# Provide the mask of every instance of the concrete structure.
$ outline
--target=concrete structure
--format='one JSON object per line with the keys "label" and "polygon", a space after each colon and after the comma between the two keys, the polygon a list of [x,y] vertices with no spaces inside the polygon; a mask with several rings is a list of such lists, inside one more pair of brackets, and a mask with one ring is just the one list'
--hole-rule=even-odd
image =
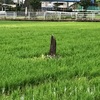
{"label": "concrete structure", "polygon": [[60,2],[53,1],[55,2],[43,2],[41,3],[41,7],[46,8],[50,8],[54,7],[57,2],[59,6],[57,7],[62,8],[66,8],[74,3],[72,2],[67,3],[69,2],[64,2],[58,1]]}
{"label": "concrete structure", "polygon": [[42,1],[41,5],[42,9],[51,10],[56,10],[53,8],[57,6],[54,5],[58,5],[57,8],[57,9],[65,11],[64,10],[66,11],[67,7],[68,8],[76,2],[79,2],[79,0],[65,0],[67,1],[63,0],[45,0],[47,1]]}
{"label": "concrete structure", "polygon": [[[44,9],[51,10],[56,6],[54,5],[58,5],[57,8],[60,9],[66,9],[70,7],[72,6],[70,5],[72,5],[76,2],[80,2],[80,0],[42,0],[41,7]],[[95,0],[91,0],[92,3],[95,3]]]}

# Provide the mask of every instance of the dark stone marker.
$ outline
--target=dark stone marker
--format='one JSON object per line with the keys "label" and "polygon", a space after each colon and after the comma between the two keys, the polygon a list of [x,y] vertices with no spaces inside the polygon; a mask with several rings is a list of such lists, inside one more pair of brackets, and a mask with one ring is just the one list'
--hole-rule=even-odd
{"label": "dark stone marker", "polygon": [[56,55],[56,40],[52,34],[51,38],[51,42],[50,47],[49,55],[54,56]]}

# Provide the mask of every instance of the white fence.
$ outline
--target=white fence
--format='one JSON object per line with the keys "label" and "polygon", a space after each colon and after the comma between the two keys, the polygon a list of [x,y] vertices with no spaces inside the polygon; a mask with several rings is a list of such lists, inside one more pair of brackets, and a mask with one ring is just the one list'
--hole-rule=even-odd
{"label": "white fence", "polygon": [[5,18],[7,14],[6,11],[0,11],[0,18]]}
{"label": "white fence", "polygon": [[66,12],[52,11],[48,11],[42,12],[44,11],[36,12],[28,12],[26,15],[25,12],[10,12],[0,11],[0,19],[27,19],[31,20],[29,19],[38,20],[73,20],[71,19],[75,20],[82,19],[80,20],[87,19],[92,20],[96,19],[100,19],[100,11],[95,11],[81,12],[82,11],[76,12]]}
{"label": "white fence", "polygon": [[88,19],[93,20],[95,19],[97,14],[94,12],[77,12],[76,15],[76,20],[78,19],[82,19],[82,20],[87,19],[90,20]]}

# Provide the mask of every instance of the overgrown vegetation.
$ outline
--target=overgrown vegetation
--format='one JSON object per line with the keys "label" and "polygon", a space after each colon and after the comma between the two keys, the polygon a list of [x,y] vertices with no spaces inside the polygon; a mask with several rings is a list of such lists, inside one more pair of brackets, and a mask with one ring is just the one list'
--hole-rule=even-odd
{"label": "overgrown vegetation", "polygon": [[41,1],[39,0],[30,0],[30,4],[32,7],[34,11],[40,10],[41,8]]}
{"label": "overgrown vegetation", "polygon": [[[35,100],[48,100],[46,99],[55,100],[99,100],[100,96],[100,49],[99,51],[100,45],[100,23],[90,22],[92,23],[72,22],[27,22],[1,21],[0,24],[0,100],[30,100],[34,99]],[[52,34],[56,37],[57,43],[57,57],[53,58],[47,57],[48,51],[49,53],[50,38]]]}
{"label": "overgrown vegetation", "polygon": [[91,0],[80,0],[80,3],[79,3],[83,8],[85,12],[87,9],[91,4]]}

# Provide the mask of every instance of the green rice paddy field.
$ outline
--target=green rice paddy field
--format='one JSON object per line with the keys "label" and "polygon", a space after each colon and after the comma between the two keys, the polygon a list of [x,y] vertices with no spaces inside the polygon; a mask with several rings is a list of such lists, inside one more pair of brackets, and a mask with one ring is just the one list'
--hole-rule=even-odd
{"label": "green rice paddy field", "polygon": [[[29,22],[21,21],[23,22],[17,21],[0,21],[0,100],[100,100],[100,23],[92,22]],[[57,43],[57,56],[52,58],[48,57],[47,56],[50,46],[50,38],[52,34],[55,36]]]}

